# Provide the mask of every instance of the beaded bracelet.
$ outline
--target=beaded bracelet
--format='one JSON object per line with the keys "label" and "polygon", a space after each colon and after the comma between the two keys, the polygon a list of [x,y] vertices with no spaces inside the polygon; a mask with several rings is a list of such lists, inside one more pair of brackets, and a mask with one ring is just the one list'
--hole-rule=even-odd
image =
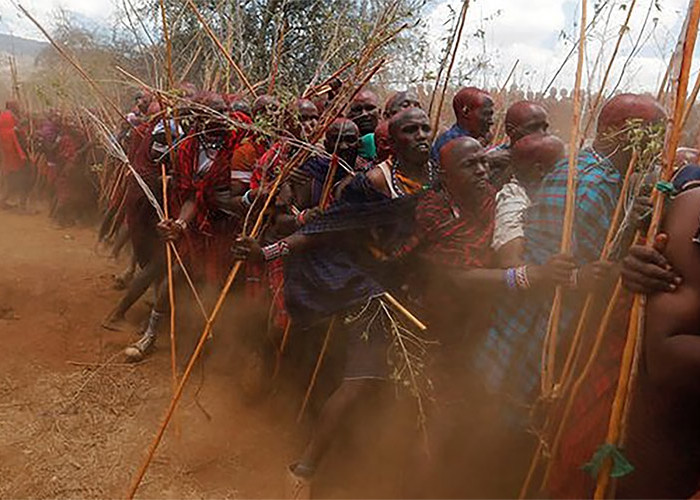
{"label": "beaded bracelet", "polygon": [[286,256],[290,253],[290,248],[288,243],[284,239],[277,242],[267,246],[261,248],[262,253],[265,261],[269,261]]}
{"label": "beaded bracelet", "polygon": [[250,207],[251,207],[253,203],[254,202],[250,200],[250,195],[252,192],[252,190],[248,190],[242,197],[242,202],[245,206]]}
{"label": "beaded bracelet", "polygon": [[521,289],[525,290],[530,288],[530,284],[526,266],[521,266],[515,269],[515,275],[517,286],[520,290]]}
{"label": "beaded bracelet", "polygon": [[513,290],[517,288],[516,269],[514,268],[508,268],[505,272],[505,279],[507,288]]}

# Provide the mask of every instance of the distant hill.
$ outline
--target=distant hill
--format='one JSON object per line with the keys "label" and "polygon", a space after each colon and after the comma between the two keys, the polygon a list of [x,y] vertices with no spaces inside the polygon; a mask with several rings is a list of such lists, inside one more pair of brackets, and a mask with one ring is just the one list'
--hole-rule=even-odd
{"label": "distant hill", "polygon": [[19,59],[30,58],[34,58],[45,48],[49,45],[48,43],[0,33],[0,53],[3,54],[14,55]]}

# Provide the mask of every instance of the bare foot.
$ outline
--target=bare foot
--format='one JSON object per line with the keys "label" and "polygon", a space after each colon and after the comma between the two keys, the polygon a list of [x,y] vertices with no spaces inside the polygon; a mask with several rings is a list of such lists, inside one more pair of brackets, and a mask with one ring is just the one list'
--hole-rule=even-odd
{"label": "bare foot", "polygon": [[111,314],[102,322],[101,326],[106,329],[112,331],[120,332],[127,330],[128,324],[124,316],[120,316]]}
{"label": "bare foot", "polygon": [[287,490],[285,498],[292,500],[309,500],[311,497],[311,482],[309,478],[305,478],[296,474],[291,469],[287,469]]}

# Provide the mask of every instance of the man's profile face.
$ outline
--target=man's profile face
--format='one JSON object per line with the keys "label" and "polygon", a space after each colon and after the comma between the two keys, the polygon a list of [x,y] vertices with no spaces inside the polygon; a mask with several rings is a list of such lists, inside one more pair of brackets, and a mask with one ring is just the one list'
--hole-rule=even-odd
{"label": "man's profile face", "polygon": [[465,108],[465,117],[469,131],[476,135],[478,137],[487,137],[493,124],[493,118],[494,112],[492,99],[484,96],[480,104],[472,108]]}

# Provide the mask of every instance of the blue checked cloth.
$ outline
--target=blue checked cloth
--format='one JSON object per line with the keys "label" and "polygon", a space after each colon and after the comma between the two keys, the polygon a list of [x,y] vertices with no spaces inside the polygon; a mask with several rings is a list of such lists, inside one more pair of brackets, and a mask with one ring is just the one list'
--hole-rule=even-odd
{"label": "blue checked cloth", "polygon": [[474,137],[468,130],[464,129],[456,122],[452,127],[439,136],[435,141],[431,149],[431,160],[437,165],[439,162],[440,149],[449,142],[454,139],[461,137]]}
{"label": "blue checked cloth", "polygon": [[[474,367],[484,376],[487,389],[503,396],[521,408],[533,402],[539,386],[541,355],[553,294],[514,293],[495,308],[493,325],[475,351]],[[598,260],[616,204],[621,186],[621,176],[609,161],[590,149],[583,149],[578,156],[575,215],[572,248],[575,259],[579,265]],[[568,173],[568,160],[561,160],[545,178],[526,215],[525,234],[527,245],[525,257],[527,263],[542,265],[553,255],[559,253],[562,234]],[[573,291],[565,291],[563,297],[559,339],[566,338],[572,333],[582,305],[583,297]]]}

